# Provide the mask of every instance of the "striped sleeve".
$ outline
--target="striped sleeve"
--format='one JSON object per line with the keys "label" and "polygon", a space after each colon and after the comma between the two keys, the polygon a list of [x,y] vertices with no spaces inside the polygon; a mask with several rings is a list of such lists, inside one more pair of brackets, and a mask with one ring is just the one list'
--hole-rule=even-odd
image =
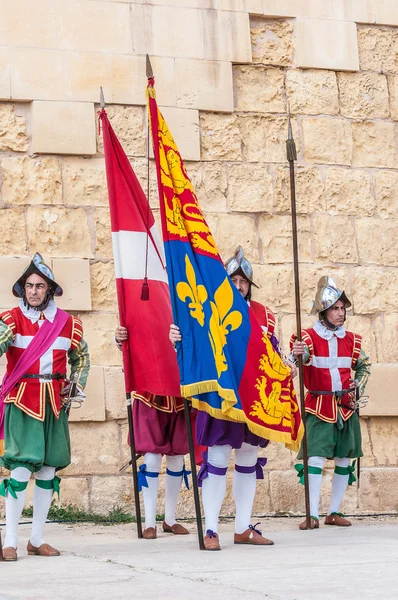
{"label": "striped sleeve", "polygon": [[355,375],[355,379],[358,383],[359,391],[360,396],[362,396],[365,390],[371,371],[371,364],[369,356],[361,349],[359,356],[353,368]]}
{"label": "striped sleeve", "polygon": [[0,315],[0,356],[4,354],[13,342],[15,338],[16,326],[15,322],[12,316],[9,312],[5,312]]}
{"label": "striped sleeve", "polygon": [[76,316],[72,316],[72,327],[71,346],[71,350],[75,350],[81,342],[83,337],[83,328],[81,320],[77,317]]}

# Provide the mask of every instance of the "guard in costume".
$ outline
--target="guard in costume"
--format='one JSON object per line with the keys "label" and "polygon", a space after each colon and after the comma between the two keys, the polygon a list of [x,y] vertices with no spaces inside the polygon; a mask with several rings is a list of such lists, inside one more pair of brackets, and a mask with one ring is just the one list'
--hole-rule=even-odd
{"label": "guard in costume", "polygon": [[[233,484],[233,493],[236,507],[234,544],[273,545],[272,541],[265,538],[257,528],[250,524],[256,488],[256,479],[263,479],[263,469],[267,459],[258,457],[259,448],[265,448],[269,441],[252,433],[246,424],[218,419],[203,411],[198,411],[196,419],[196,435],[198,444],[208,447],[207,455],[198,475],[199,483],[202,487],[202,499],[205,516],[205,527],[206,533],[204,541],[206,550],[221,550],[218,533],[220,512],[226,491],[226,475],[233,448],[235,452],[235,466]],[[275,316],[269,308],[251,299],[252,286],[258,287],[253,281],[253,268],[244,255],[243,249],[239,246],[234,255],[224,264],[227,272],[235,286],[246,300],[257,319],[269,338],[275,350],[280,354],[279,343],[275,335]],[[178,326],[172,325],[170,331],[170,339],[174,344],[182,339]],[[294,364],[288,363],[294,368]]]}
{"label": "guard in costume", "polygon": [[[184,535],[189,533],[188,529],[176,522],[175,515],[181,484],[183,479],[188,490],[188,476],[190,472],[185,469],[184,456],[189,450],[185,420],[183,399],[178,397],[154,395],[145,391],[132,393],[134,400],[132,408],[134,432],[136,451],[144,455],[144,463],[139,467],[138,478],[139,487],[143,494],[145,518],[145,529],[143,533],[144,539],[156,539],[157,535],[156,524],[157,504],[162,456],[166,455],[165,515],[165,519],[162,525],[163,532],[179,535]],[[123,342],[128,340],[128,329],[119,326],[116,330],[115,340],[120,350]]]}
{"label": "guard in costume", "polygon": [[0,449],[0,465],[11,471],[10,478],[4,479],[0,486],[0,495],[5,496],[6,512],[6,535],[3,546],[3,556],[6,561],[17,561],[17,527],[25,503],[26,489],[32,473],[35,479],[32,531],[27,549],[29,554],[44,556],[59,556],[59,551],[43,541],[43,532],[54,491],[59,493],[60,479],[55,473],[69,465],[71,460],[67,412],[64,407],[65,399],[71,400],[70,385],[67,379],[67,361],[70,366],[76,394],[84,398],[82,391],[85,386],[90,365],[87,345],[83,338],[82,322],[77,318],[56,307],[54,296],[62,296],[63,290],[57,283],[51,270],[44,262],[37,252],[30,264],[12,288],[13,294],[20,299],[18,306],[0,314],[0,356],[6,352],[7,368],[0,392],[0,435],[5,447]]}
{"label": "guard in costume", "polygon": [[[361,336],[346,330],[343,325],[346,318],[346,309],[352,306],[344,291],[340,291],[331,277],[322,277],[319,281],[316,295],[311,314],[318,314],[319,319],[311,329],[302,330],[302,342],[297,341],[295,334],[291,339],[291,349],[295,360],[300,354],[303,358],[304,370],[304,382],[307,390],[305,400],[307,441],[308,453],[311,528],[319,528],[319,506],[322,478],[322,472],[326,459],[334,460],[335,464],[330,505],[325,521],[325,525],[348,526],[352,525],[339,511],[347,486],[355,481],[354,471],[355,465],[351,465],[351,460],[362,456],[361,435],[359,418],[357,413],[358,399],[364,392],[370,372],[370,361],[363,349]],[[301,480],[303,466],[295,465]],[[302,522],[299,529],[306,529],[306,523]],[[302,458],[301,451],[298,458]]]}

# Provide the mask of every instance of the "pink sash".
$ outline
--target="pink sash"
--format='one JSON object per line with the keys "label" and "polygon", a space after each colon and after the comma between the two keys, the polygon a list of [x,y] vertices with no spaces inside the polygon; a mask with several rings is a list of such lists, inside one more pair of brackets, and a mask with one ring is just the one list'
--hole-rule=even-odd
{"label": "pink sash", "polygon": [[4,375],[0,391],[0,440],[4,439],[4,421],[5,407],[4,400],[9,393],[35,361],[39,359],[50,347],[59,335],[68,320],[69,314],[58,307],[53,323],[46,319],[46,320],[36,333],[28,346],[18,360],[10,376],[7,373]]}

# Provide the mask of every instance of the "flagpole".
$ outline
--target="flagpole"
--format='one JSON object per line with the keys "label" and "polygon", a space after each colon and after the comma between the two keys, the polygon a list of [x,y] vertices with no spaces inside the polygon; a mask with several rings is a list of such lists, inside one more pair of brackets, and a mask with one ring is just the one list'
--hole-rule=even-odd
{"label": "flagpole", "polygon": [[[136,455],[135,439],[134,432],[132,412],[132,407],[131,392],[126,392],[126,402],[128,423],[129,431],[130,445],[131,459],[130,463],[132,467],[134,496],[137,532],[138,538],[143,538],[142,529],[141,507],[140,502],[138,484],[138,479],[137,460],[141,455]],[[101,110],[105,110],[105,100],[102,86],[100,86],[100,104]]]}
{"label": "flagpole", "polygon": [[[200,550],[205,550],[203,532],[202,518],[201,511],[196,466],[195,451],[190,413],[191,409],[189,405],[188,400],[184,397],[184,409],[186,426],[189,449],[192,479],[192,484],[194,496],[195,510],[198,540]],[[148,53],[146,56],[146,75],[148,80],[154,77],[152,66],[150,60]],[[148,116],[148,165],[149,163],[149,136],[150,120]],[[149,184],[149,171],[148,173],[148,186]]]}
{"label": "flagpole", "polygon": [[[290,115],[290,106],[288,103],[288,138],[286,142],[287,158],[289,163],[290,177],[291,204],[293,245],[294,273],[295,290],[296,322],[297,340],[302,341],[300,293],[298,246],[297,220],[296,207],[295,180],[295,173],[294,162],[297,158],[296,146],[293,136]],[[304,433],[302,441],[302,449],[304,472],[305,511],[306,521],[306,528],[311,530],[309,491],[308,468],[308,456],[306,430],[306,420],[304,398],[303,362],[301,354],[298,358],[299,382],[300,403],[301,417],[304,428]]]}

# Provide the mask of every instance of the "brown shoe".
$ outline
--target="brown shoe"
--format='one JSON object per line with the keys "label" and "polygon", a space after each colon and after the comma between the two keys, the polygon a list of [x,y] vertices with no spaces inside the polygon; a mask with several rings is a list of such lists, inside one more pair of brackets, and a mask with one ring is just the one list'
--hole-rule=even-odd
{"label": "brown shoe", "polygon": [[[310,529],[319,529],[319,519],[316,518],[311,516],[310,519]],[[307,523],[306,518],[301,524],[300,522],[299,529],[302,530],[307,530]]]}
{"label": "brown shoe", "polygon": [[150,528],[146,528],[143,533],[143,538],[146,539],[156,539],[157,537],[157,533],[156,528],[152,527],[148,527]]}
{"label": "brown shoe", "polygon": [[262,536],[262,533],[256,527],[261,523],[258,523],[254,526],[250,525],[248,529],[241,534],[235,533],[234,538],[234,544],[264,545],[274,545],[274,542]]}
{"label": "brown shoe", "polygon": [[219,542],[219,538],[217,533],[212,531],[213,530],[207,530],[206,534],[204,538],[204,542],[205,550],[213,551],[217,551],[221,550],[221,547]]}
{"label": "brown shoe", "polygon": [[176,523],[170,527],[164,520],[163,525],[163,532],[167,533],[171,533],[175,535],[184,535],[189,534],[189,530],[180,524]]}
{"label": "brown shoe", "polygon": [[34,555],[38,556],[51,557],[60,556],[60,551],[56,549],[50,545],[46,543],[42,544],[38,547],[33,546],[29,540],[27,547],[28,555]]}
{"label": "brown shoe", "polygon": [[7,548],[3,548],[2,553],[4,562],[5,561],[16,561],[18,560],[17,553],[16,549],[12,547],[5,547]]}
{"label": "brown shoe", "polygon": [[325,525],[333,525],[341,527],[347,527],[352,525],[352,524],[349,520],[345,519],[343,514],[339,513],[336,512],[326,516],[325,521]]}

